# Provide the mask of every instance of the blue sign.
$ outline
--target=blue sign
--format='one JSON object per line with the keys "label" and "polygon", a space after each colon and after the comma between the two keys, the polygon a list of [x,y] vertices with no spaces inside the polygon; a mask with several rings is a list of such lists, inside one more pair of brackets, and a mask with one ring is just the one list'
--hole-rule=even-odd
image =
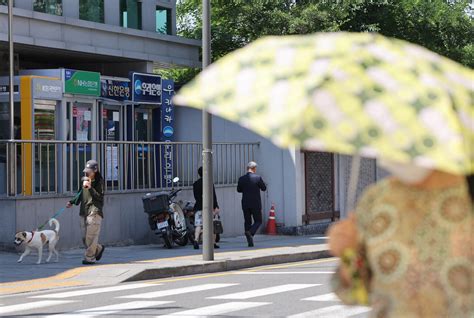
{"label": "blue sign", "polygon": [[130,91],[130,85],[129,81],[124,81],[108,79],[101,79],[101,96],[107,98],[122,101],[126,100],[130,100],[131,96]]}
{"label": "blue sign", "polygon": [[[174,82],[171,80],[163,80],[162,82],[163,86],[162,91],[163,103],[161,107],[161,141],[170,142],[174,141],[174,120],[175,122],[174,113],[174,106],[172,102],[172,98],[174,94]],[[162,171],[163,185],[168,187],[172,186],[174,158],[174,151],[172,145],[164,145],[162,148],[162,164],[163,162]]]}
{"label": "blue sign", "polygon": [[136,73],[132,73],[131,79],[132,97],[132,101],[144,104],[162,104],[162,79],[160,75],[150,74]]}
{"label": "blue sign", "polygon": [[169,126],[165,126],[163,129],[163,133],[164,137],[169,138],[173,137],[174,131],[173,127]]}

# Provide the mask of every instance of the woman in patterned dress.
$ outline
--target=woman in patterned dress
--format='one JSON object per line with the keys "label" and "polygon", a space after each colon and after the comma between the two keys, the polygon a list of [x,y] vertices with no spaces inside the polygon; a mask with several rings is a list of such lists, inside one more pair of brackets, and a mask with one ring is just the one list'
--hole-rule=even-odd
{"label": "woman in patterned dress", "polygon": [[[370,278],[365,278],[368,291],[368,304],[373,308],[372,317],[443,317],[470,318],[474,317],[474,218],[473,201],[465,177],[385,161],[383,166],[393,175],[368,189],[358,204],[355,214],[333,226],[329,231],[329,244],[333,255],[345,258],[347,251],[363,251],[365,263],[370,273]],[[347,263],[342,262],[333,278],[333,288],[342,301],[348,304],[358,304],[354,291],[354,275]]]}

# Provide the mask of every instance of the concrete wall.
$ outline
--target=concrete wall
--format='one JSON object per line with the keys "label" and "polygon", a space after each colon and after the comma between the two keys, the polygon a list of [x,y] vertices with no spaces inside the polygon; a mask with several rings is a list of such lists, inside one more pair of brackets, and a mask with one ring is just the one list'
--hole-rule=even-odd
{"label": "concrete wall", "polygon": [[[346,218],[351,209],[348,205],[347,199],[349,187],[350,175],[351,171],[352,157],[348,156],[338,155],[335,160],[336,168],[336,198],[337,202],[336,207],[341,213],[341,218]],[[362,159],[361,161],[360,174],[357,186],[356,199],[359,199],[364,192],[366,188],[377,181],[377,168],[375,160],[367,159]]]}
{"label": "concrete wall", "polygon": [[[301,154],[294,149],[284,150],[277,147],[269,141],[238,125],[214,116],[213,121],[213,142],[260,142],[260,146],[256,154],[255,160],[259,163],[258,173],[262,175],[263,179],[268,185],[268,191],[262,194],[264,220],[266,221],[271,204],[275,202],[277,223],[282,223],[288,226],[301,225],[304,206],[301,200],[303,182],[301,181],[302,175],[299,169],[301,162]],[[202,134],[201,112],[187,107],[177,107],[175,113],[176,123],[176,141],[200,141]],[[238,218],[243,217],[239,205],[233,212],[227,211],[223,213],[234,213]],[[241,196],[232,189],[232,194],[240,202]],[[241,173],[245,173],[245,163],[242,164]],[[241,234],[240,228],[235,234]],[[218,201],[222,200],[218,193]],[[231,197],[225,197],[226,200]]]}
{"label": "concrete wall", "polygon": [[[145,193],[129,193],[113,194],[105,195],[104,212],[104,220],[101,231],[100,242],[110,245],[122,245],[155,243],[161,240],[150,230],[147,219],[147,215],[143,212],[142,197]],[[15,232],[26,230],[29,231],[34,230],[65,205],[70,197],[40,197],[9,199],[0,199],[0,223],[2,227],[0,231],[0,249],[12,250]],[[223,222],[224,232],[223,236],[234,236],[243,234],[243,217],[240,211],[240,201],[233,188],[219,187],[216,191],[219,198],[222,211],[221,217]],[[82,246],[82,239],[80,227],[79,207],[74,207],[63,212],[58,218],[61,227],[60,232],[61,237],[59,245],[60,250]],[[191,189],[179,193],[178,200],[187,201],[194,201]]]}
{"label": "concrete wall", "polygon": [[13,245],[14,237],[16,230],[16,204],[15,200],[4,200],[0,199],[0,222],[1,226],[0,233],[0,250],[11,250],[15,247]]}

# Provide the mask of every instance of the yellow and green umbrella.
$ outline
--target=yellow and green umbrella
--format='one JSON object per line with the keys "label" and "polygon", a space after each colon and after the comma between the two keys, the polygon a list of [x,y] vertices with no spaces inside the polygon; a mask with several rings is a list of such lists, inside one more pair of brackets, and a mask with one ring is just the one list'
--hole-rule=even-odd
{"label": "yellow and green umbrella", "polygon": [[368,33],[344,33],[340,32],[298,36],[266,37],[224,57],[203,71],[191,82],[183,87],[174,100],[177,104],[206,109],[213,114],[238,123],[272,140],[280,146],[296,145],[306,149],[385,159],[403,163],[409,162],[422,166],[459,174],[474,173],[474,71],[419,46],[399,40]]}

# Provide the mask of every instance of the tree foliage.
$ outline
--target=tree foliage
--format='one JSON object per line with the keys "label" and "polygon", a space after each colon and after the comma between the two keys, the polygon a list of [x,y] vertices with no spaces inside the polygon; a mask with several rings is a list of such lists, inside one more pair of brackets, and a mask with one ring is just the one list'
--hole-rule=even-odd
{"label": "tree foliage", "polygon": [[[263,36],[274,35],[307,34],[317,32],[344,31],[359,32],[378,32],[387,36],[403,39],[418,44],[470,67],[474,67],[474,22],[472,11],[468,11],[470,1],[448,0],[284,0],[213,0],[211,9],[212,59],[215,60]],[[178,34],[188,38],[200,39],[202,31],[201,14],[201,0],[179,0],[177,7]],[[172,76],[183,82],[192,78],[199,70],[172,70]]]}

